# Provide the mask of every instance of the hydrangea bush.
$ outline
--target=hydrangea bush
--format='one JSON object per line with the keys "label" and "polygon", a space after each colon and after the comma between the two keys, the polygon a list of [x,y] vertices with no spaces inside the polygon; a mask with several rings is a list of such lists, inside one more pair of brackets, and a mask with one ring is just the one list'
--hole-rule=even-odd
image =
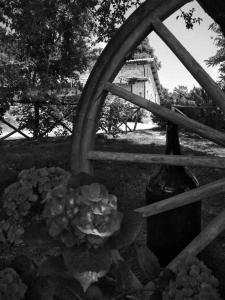
{"label": "hydrangea bush", "polygon": [[219,283],[217,279],[213,275],[211,271],[203,262],[199,260],[195,257],[188,257],[185,261],[181,261],[178,265],[175,271],[176,276],[175,280],[171,280],[166,288],[163,292],[163,300],[187,300],[191,299],[196,300],[222,300],[218,294],[218,290]]}
{"label": "hydrangea bush", "polygon": [[22,281],[20,277],[14,269],[10,268],[6,268],[0,271],[0,299],[20,300],[25,298],[24,297],[27,289],[27,287]]}
{"label": "hydrangea bush", "polygon": [[70,173],[59,167],[52,167],[48,168],[41,168],[39,169],[33,168],[21,171],[18,176],[18,180],[14,183],[8,186],[5,190],[2,199],[2,208],[4,215],[0,222],[0,241],[5,243],[6,242],[17,244],[21,243],[21,236],[24,232],[24,227],[27,221],[29,222],[32,218],[40,216],[43,205],[42,202],[49,191],[59,184],[66,184],[70,178]]}
{"label": "hydrangea bush", "polygon": [[201,261],[197,257],[189,256],[179,262],[173,272],[168,269],[165,269],[160,272],[160,274],[151,281],[145,287],[152,300],[156,299],[160,296],[162,300],[222,300],[218,292],[219,283],[212,273],[212,271]]}
{"label": "hydrangea bush", "polygon": [[[28,257],[19,258],[14,265],[4,266],[0,272],[0,299],[25,300],[29,299],[42,300],[46,299],[51,300],[61,299],[65,300],[118,299],[151,300],[221,300],[217,290],[218,282],[209,269],[201,262],[197,258],[191,257],[179,263],[175,272],[160,267],[157,257],[144,245],[135,244],[139,267],[149,284],[144,285],[131,270],[129,266],[119,253],[120,250],[134,243],[140,231],[142,224],[142,217],[137,213],[132,212],[120,213],[117,208],[117,197],[109,193],[106,187],[87,174],[80,174],[74,177],[61,168],[47,168],[37,169],[33,168],[21,172],[18,177],[18,181],[8,187],[5,191],[2,203],[5,216],[0,223],[0,238],[2,242],[9,241],[14,243],[19,239],[32,249],[44,250],[40,261],[29,261]],[[104,290],[111,290],[108,295],[104,295]]]}

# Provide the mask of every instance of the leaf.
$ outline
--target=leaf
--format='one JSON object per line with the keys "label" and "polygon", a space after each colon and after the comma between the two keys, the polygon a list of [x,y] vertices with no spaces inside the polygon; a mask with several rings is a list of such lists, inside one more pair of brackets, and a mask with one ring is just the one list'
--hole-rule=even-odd
{"label": "leaf", "polygon": [[54,300],[54,297],[56,285],[49,277],[40,277],[33,281],[33,282],[28,292],[29,294],[29,300]]}
{"label": "leaf", "polygon": [[29,227],[25,232],[23,236],[23,239],[26,244],[32,247],[40,248],[45,249],[49,249],[55,247],[61,247],[62,245],[61,243],[55,240],[48,235],[47,228],[44,222],[37,222]]}
{"label": "leaf", "polygon": [[108,243],[111,248],[116,249],[120,249],[124,247],[126,247],[133,243],[140,232],[143,220],[143,219],[139,213],[131,212],[127,213],[124,213],[123,219],[121,225],[119,233],[116,235],[111,236],[108,240]]}
{"label": "leaf", "polygon": [[63,254],[64,260],[64,262],[66,266],[72,273],[77,272],[93,271],[96,272],[104,271],[108,271],[110,267],[112,261],[110,252],[105,248],[101,248],[93,249],[94,248],[89,249],[88,250],[86,246],[83,246],[79,247],[73,247],[69,249],[66,249]]}
{"label": "leaf", "polygon": [[64,264],[64,262],[62,256],[58,256],[56,257],[50,257],[41,264],[39,268],[39,275],[42,276],[52,276],[50,277],[64,276],[68,277],[69,275],[68,271]]}
{"label": "leaf", "polygon": [[99,198],[101,191],[101,186],[100,184],[95,182],[96,183],[92,183],[90,186],[90,193],[93,198]]}
{"label": "leaf", "polygon": [[133,280],[134,280],[133,275],[128,265],[125,261],[119,260],[118,259],[116,267],[117,275],[116,279],[117,281],[117,287],[119,290],[120,291],[128,291],[132,289],[133,291],[134,287]]}
{"label": "leaf", "polygon": [[157,277],[159,276],[161,270],[160,265],[158,259],[153,252],[152,252],[144,245],[140,246],[137,246],[136,249],[138,261],[139,265],[142,270],[144,274],[149,280],[153,280]]}
{"label": "leaf", "polygon": [[102,292],[100,288],[96,285],[91,285],[88,289],[85,294],[85,299],[88,300],[104,300],[104,297]]}
{"label": "leaf", "polygon": [[56,280],[57,285],[55,291],[55,296],[56,296],[61,300],[83,300],[84,298],[84,293],[81,286],[78,281],[73,278],[58,278],[57,282]]}

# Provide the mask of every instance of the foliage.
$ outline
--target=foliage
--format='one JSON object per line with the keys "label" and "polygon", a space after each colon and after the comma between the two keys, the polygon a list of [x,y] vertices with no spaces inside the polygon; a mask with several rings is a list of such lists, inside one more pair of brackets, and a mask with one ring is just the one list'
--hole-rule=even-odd
{"label": "foliage", "polygon": [[26,285],[24,284],[19,276],[14,269],[10,268],[6,268],[0,271],[0,298],[3,299],[18,300],[23,299],[27,289]]}
{"label": "foliage", "polygon": [[188,299],[213,300],[211,299],[219,300],[221,299],[218,293],[217,289],[219,284],[217,279],[213,276],[211,271],[207,267],[204,263],[193,257],[188,257],[185,261],[181,261],[177,267],[175,271],[176,275],[176,279],[169,282],[169,284],[163,292],[163,300],[171,300],[175,299],[180,300]]}
{"label": "foliage", "polygon": [[190,90],[188,98],[192,101],[194,101],[197,106],[204,106],[208,105],[212,106],[214,105],[214,101],[213,103],[212,99],[204,89],[200,87],[194,87],[192,88],[194,89]]}
{"label": "foliage", "polygon": [[98,37],[98,41],[101,41],[106,40],[114,34],[116,29],[120,26],[122,22],[124,22],[126,16],[125,15],[128,10],[134,6],[138,7],[143,1],[141,0],[105,0],[107,1],[101,0],[103,1],[99,1],[99,7],[96,7],[95,13],[95,17],[97,18],[98,27],[97,29]]}
{"label": "foliage", "polygon": [[[68,135],[68,130],[60,125],[61,124],[57,120],[61,121],[69,128],[71,128],[72,118],[73,106],[69,105],[61,105],[58,100],[54,105],[46,104],[48,105],[32,104],[19,104],[12,106],[9,111],[9,115],[14,117],[19,126],[20,129],[26,128],[35,138],[46,136],[52,131],[57,135]],[[37,121],[35,121],[35,105],[37,105],[38,112]]]}
{"label": "foliage", "polygon": [[[220,129],[224,127],[223,114],[214,104],[211,98],[203,88],[198,87],[194,87],[189,92],[186,86],[179,86],[175,87],[172,93],[166,89],[162,87],[161,88],[162,93],[160,99],[161,105],[169,109],[171,109],[173,106],[178,108],[178,109],[189,117],[197,121],[201,120],[205,124],[214,128]],[[157,123],[161,128],[165,128],[166,124],[166,121],[157,116],[153,116],[153,121]]]}
{"label": "foliage", "polygon": [[174,104],[185,104],[185,101],[186,103],[188,99],[189,100],[188,88],[185,86],[180,85],[180,86],[174,88],[173,93],[172,95]]}
{"label": "foliage", "polygon": [[[111,135],[114,137],[123,131],[119,128],[119,127],[127,121],[134,122],[137,116],[134,112],[136,107],[133,105],[129,103],[118,97],[112,96],[107,96],[107,97],[101,111],[100,116],[98,123],[98,129],[102,130],[106,133]],[[138,117],[138,121],[141,121],[141,119],[144,113],[141,109],[138,113]]]}
{"label": "foliage", "polygon": [[[1,74],[0,79],[2,87],[0,95],[2,100],[0,106],[0,115],[3,115],[9,108],[13,100],[20,101],[31,101],[31,103],[44,100],[48,106],[50,99],[53,104],[58,103],[55,95],[59,94],[62,88],[70,86],[72,81],[74,89],[80,90],[79,76],[86,68],[98,51],[92,48],[93,41],[97,35],[97,40],[106,40],[113,34],[115,30],[124,20],[126,11],[135,5],[139,6],[139,0],[120,1],[98,0],[75,0],[71,1],[63,0],[58,1],[46,0],[37,3],[36,0],[25,1],[21,0],[12,0],[8,1],[0,0],[0,20],[2,25],[0,29],[1,52],[0,63]],[[16,107],[16,114],[20,127],[27,127],[32,133],[35,129],[33,108],[27,105],[20,107]],[[51,107],[47,107],[46,110],[41,112],[39,119],[41,133],[47,133],[47,128],[53,126],[53,121],[46,112],[51,111]],[[39,91],[35,95],[31,95],[33,90]],[[66,129],[61,132],[66,135]],[[43,94],[48,96],[43,98]],[[60,110],[61,106],[56,109]]]}
{"label": "foliage", "polygon": [[223,130],[224,130],[225,126],[224,114],[223,113],[220,109],[215,106],[203,107],[205,106],[195,107],[191,107],[185,106],[187,107],[179,107],[180,111],[181,111],[190,118],[191,118],[197,121],[201,120],[202,123],[216,129]]}
{"label": "foliage", "polygon": [[[114,244],[113,249],[117,248],[122,243],[126,246],[133,242],[140,229],[140,219],[135,219],[134,214],[131,222],[135,222],[133,226],[129,223],[123,223],[121,213],[117,211],[117,200],[116,196],[109,194],[105,186],[96,182],[94,178],[84,174],[74,177],[68,182],[57,186],[48,193],[44,201],[44,206],[42,214],[42,220],[31,226],[25,231],[24,239],[26,244],[33,248],[59,249],[52,254],[48,251],[48,256],[45,256],[38,272],[43,277],[50,277],[51,287],[47,288],[48,292],[56,293],[55,286],[62,283],[62,280],[76,280],[77,284],[73,288],[74,293],[78,293],[79,282],[85,292],[92,283],[105,276],[113,264],[113,254],[111,246],[113,240]],[[122,235],[119,234],[121,221],[123,229]],[[130,236],[129,240],[125,239],[128,232]],[[120,241],[116,243],[117,235]],[[124,235],[124,241],[121,239]],[[66,296],[65,299],[71,299]]]}
{"label": "foliage", "polygon": [[[50,188],[46,195],[44,190],[45,198],[42,204],[41,217],[36,220],[32,219],[30,226],[25,228],[24,243],[33,250],[38,249],[45,249],[42,259],[34,262],[23,256],[16,257],[9,265],[1,266],[0,277],[0,293],[2,287],[10,286],[10,293],[17,293],[14,298],[10,295],[9,299],[64,300],[103,299],[111,299],[115,296],[119,299],[127,298],[134,299],[179,299],[186,300],[182,295],[193,290],[193,295],[198,295],[200,299],[220,299],[216,290],[218,282],[205,265],[194,258],[180,263],[174,273],[166,269],[161,269],[156,256],[145,246],[136,246],[138,262],[141,269],[149,283],[143,287],[134,274],[127,263],[123,260],[118,251],[134,243],[141,229],[142,218],[139,214],[132,212],[121,214],[117,209],[117,200],[116,196],[109,194],[105,186],[97,182],[95,178],[84,173],[68,178],[61,183],[55,179],[54,188]],[[23,177],[32,179],[32,174],[36,174],[33,169],[24,171],[30,174]],[[36,182],[36,187],[40,183],[34,175],[34,180],[29,183]],[[46,175],[46,169],[42,169],[42,176]],[[1,273],[5,275],[1,286]],[[170,296],[175,291],[176,297]],[[21,298],[17,295],[21,291]],[[55,225],[51,229],[53,221]],[[187,284],[195,284],[187,287]]]}
{"label": "foliage", "polygon": [[[113,195],[109,194],[105,187],[96,183],[92,183],[91,185],[83,185],[75,190],[72,188],[68,188],[63,184],[56,187],[50,192],[48,194],[45,200],[46,203],[43,212],[44,219],[46,219],[49,235],[59,240],[67,245],[68,247],[78,243],[83,243],[85,238],[87,237],[86,243],[90,244],[92,246],[97,247],[104,243],[106,238],[119,230],[122,215],[117,210],[117,198]],[[79,238],[73,238],[77,231]]]}
{"label": "foliage", "polygon": [[5,216],[0,222],[0,238],[1,242],[20,243],[21,241],[21,236],[24,231],[24,227],[27,222],[30,222],[30,218],[39,216],[43,206],[42,202],[45,198],[48,192],[60,183],[66,182],[70,179],[70,174],[64,170],[58,167],[50,167],[52,168],[30,169],[21,171],[18,176],[18,181],[8,186],[5,190],[2,199],[2,206]]}
{"label": "foliage", "polygon": [[185,23],[187,29],[193,29],[194,24],[198,23],[199,24],[201,23],[202,19],[203,18],[197,17],[193,17],[194,11],[195,13],[195,8],[191,8],[188,12],[183,11],[185,10],[180,9],[181,12],[182,13],[175,18],[177,19],[181,18],[184,19]]}
{"label": "foliage", "polygon": [[216,0],[212,1],[208,0],[199,0],[198,2],[211,18],[220,26],[222,31],[225,37],[225,18],[224,1],[222,0]]}
{"label": "foliage", "polygon": [[137,247],[139,246],[136,247],[137,255],[138,262],[141,269],[145,276],[148,280],[154,280],[159,276],[161,269],[159,262],[156,256],[144,245],[145,246]]}
{"label": "foliage", "polygon": [[[160,106],[161,105],[169,109],[171,109],[171,108],[174,103],[174,102],[173,98],[172,93],[170,93],[168,89],[164,88],[161,84]],[[166,127],[166,123],[167,121],[162,119],[162,118],[158,116],[153,114],[152,117],[152,121],[158,125],[159,127],[164,128]]]}
{"label": "foliage", "polygon": [[220,77],[219,78],[219,83],[222,89],[224,90],[225,88],[225,38],[219,26],[215,23],[211,24],[210,28],[213,32],[217,34],[217,35],[214,40],[215,44],[215,45],[218,49],[215,55],[206,60],[207,65],[210,66],[214,67],[215,66],[219,66]]}
{"label": "foliage", "polygon": [[149,58],[153,58],[157,69],[158,71],[161,67],[161,62],[160,62],[155,54],[155,51],[150,44],[149,41],[148,37],[147,37],[136,47],[137,48],[133,50],[128,57],[128,59],[134,59]]}
{"label": "foliage", "polygon": [[[0,1],[0,18],[3,25],[0,37],[2,51],[4,55],[1,60],[1,80],[4,87],[1,92],[1,97],[4,98],[2,109],[4,113],[13,100],[20,101],[31,101],[31,103],[42,101],[49,105],[49,99],[53,103],[58,103],[56,96],[63,87],[70,85],[69,83],[72,79],[75,88],[79,89],[79,74],[84,71],[88,63],[88,56],[90,52],[91,33],[94,22],[90,16],[89,7],[95,7],[96,1],[55,1],[48,0],[37,2],[33,0],[28,2],[11,0],[12,1]],[[18,120],[21,127],[26,126],[33,131],[34,123],[34,118],[32,108],[26,105],[18,108]],[[46,127],[51,127],[52,121],[46,112],[40,113],[40,123],[45,129],[40,131],[45,131]],[[46,109],[52,111],[51,106]],[[36,89],[37,93],[32,93]]]}

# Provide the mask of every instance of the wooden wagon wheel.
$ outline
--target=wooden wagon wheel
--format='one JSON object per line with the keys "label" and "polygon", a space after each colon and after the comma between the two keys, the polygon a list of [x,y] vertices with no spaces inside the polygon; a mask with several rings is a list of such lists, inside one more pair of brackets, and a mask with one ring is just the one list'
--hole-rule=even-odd
{"label": "wooden wagon wheel", "polygon": [[[114,79],[124,62],[126,55],[138,45],[153,29],[176,55],[193,76],[208,93],[225,114],[225,95],[215,83],[166,27],[162,22],[166,18],[190,0],[147,0],[130,16],[113,37],[99,58],[88,80],[81,97],[78,110],[78,116],[74,128],[72,146],[72,172],[76,173],[83,172],[92,173],[92,160],[108,160],[146,163],[169,164],[192,166],[225,168],[225,160],[221,158],[212,158],[204,156],[175,156],[143,154],[101,152],[92,150],[94,145],[97,120],[104,100],[108,92],[125,99],[161,117],[188,129],[220,145],[225,146],[225,134],[184,116],[178,114],[141,97],[133,94],[111,83]],[[168,199],[140,208],[136,210],[145,217],[152,215],[190,203],[198,201],[207,196],[214,195],[220,192],[225,192],[225,179],[221,179],[216,181]],[[225,211],[219,214],[173,261],[168,265],[173,270],[179,260],[189,254],[196,255],[214,239],[225,227]]]}

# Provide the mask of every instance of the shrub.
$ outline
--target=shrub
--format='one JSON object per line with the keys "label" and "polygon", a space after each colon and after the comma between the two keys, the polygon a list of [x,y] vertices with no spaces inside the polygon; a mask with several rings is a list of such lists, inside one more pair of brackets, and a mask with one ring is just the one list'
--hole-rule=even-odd
{"label": "shrub", "polygon": [[181,300],[188,299],[211,300],[222,300],[219,295],[217,290],[219,283],[217,279],[213,276],[211,270],[207,268],[205,264],[194,257],[189,257],[185,260],[180,262],[177,267],[175,272],[176,276],[175,280],[171,280],[166,288],[163,293],[163,300]]}
{"label": "shrub", "polygon": [[0,271],[0,299],[20,300],[23,299],[27,289],[26,285],[23,283],[20,277],[14,269],[10,268],[6,268]]}
{"label": "shrub", "polygon": [[66,182],[70,179],[70,174],[64,170],[58,167],[52,167],[48,168],[43,168],[37,169],[33,168],[21,171],[18,176],[18,180],[6,188],[3,194],[2,201],[2,208],[4,213],[4,217],[0,223],[0,242],[20,243],[21,239],[20,238],[24,231],[25,224],[30,221],[32,217],[36,217],[40,215],[41,210],[43,206],[42,202],[45,198],[48,192],[60,183]]}
{"label": "shrub", "polygon": [[137,121],[140,122],[145,115],[146,114],[145,110],[141,109],[136,113],[138,114],[134,114],[134,112],[138,107],[131,104],[118,97],[112,96],[108,96],[106,99],[101,111],[99,120],[98,125],[98,129],[100,129],[104,131],[104,132],[113,136],[115,136],[122,132],[123,131],[119,128],[123,123],[124,122],[135,122],[137,117]]}
{"label": "shrub", "polygon": [[[133,213],[125,215],[117,211],[117,200],[116,196],[109,194],[105,186],[96,182],[91,176],[85,175],[81,181],[79,175],[66,184],[59,185],[49,192],[44,202],[43,218],[27,229],[24,236],[26,244],[32,247],[52,249],[57,248],[57,257],[49,252],[40,265],[38,273],[42,276],[48,276],[54,286],[62,285],[66,288],[69,282],[74,284],[69,288],[73,294],[79,293],[79,282],[85,292],[91,284],[107,274],[113,266],[117,273],[121,273],[120,285],[122,281],[122,288],[132,286],[133,280],[128,266],[118,254],[118,249],[133,243],[141,229],[142,218],[137,214]],[[54,292],[60,300],[59,290],[54,287]],[[64,299],[74,299],[66,296]],[[82,296],[78,299],[87,299]]]}
{"label": "shrub", "polygon": [[[223,112],[220,109],[215,106],[206,107],[202,106],[190,107],[192,106],[178,106],[177,108],[181,111],[188,117],[211,127],[215,129],[225,129],[225,121]],[[167,121],[166,121],[159,117],[155,115],[153,117],[153,121],[158,124],[159,128],[165,129]],[[167,108],[171,108],[171,106],[166,106]]]}

